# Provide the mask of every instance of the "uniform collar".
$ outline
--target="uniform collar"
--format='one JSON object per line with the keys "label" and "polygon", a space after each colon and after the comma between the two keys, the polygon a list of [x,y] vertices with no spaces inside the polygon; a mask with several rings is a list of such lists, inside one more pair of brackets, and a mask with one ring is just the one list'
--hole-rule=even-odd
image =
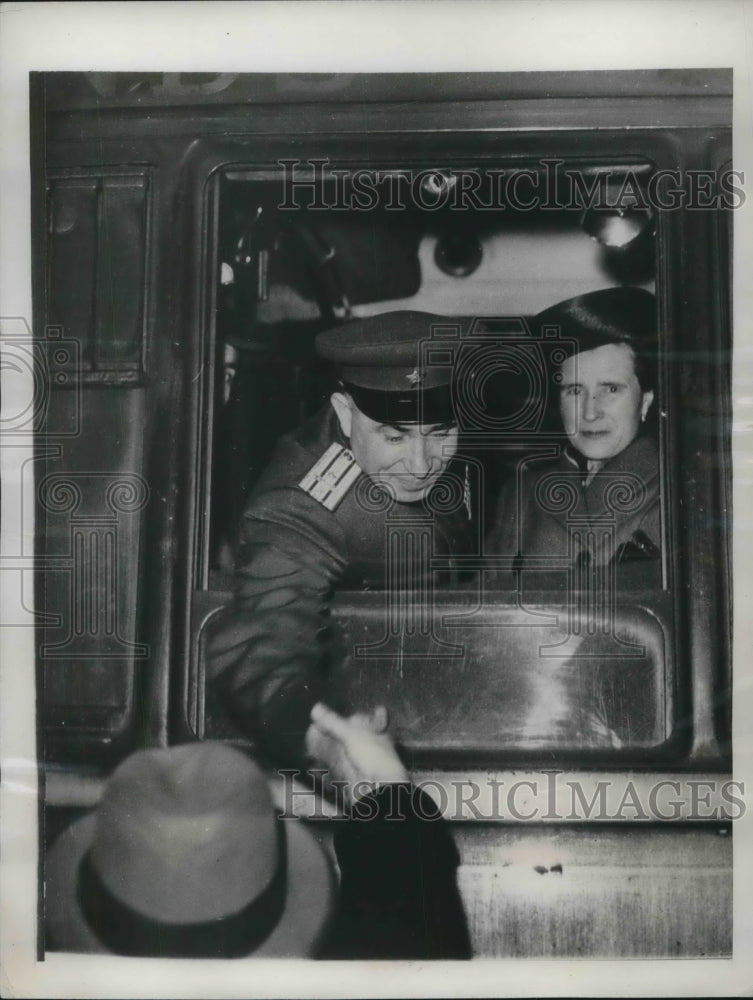
{"label": "uniform collar", "polygon": [[[597,472],[617,472],[626,471],[639,474],[647,480],[658,474],[658,455],[656,443],[649,434],[639,434],[624,450],[603,464]],[[584,477],[588,476],[587,459],[568,444],[563,451],[563,458],[570,465],[580,470]]]}

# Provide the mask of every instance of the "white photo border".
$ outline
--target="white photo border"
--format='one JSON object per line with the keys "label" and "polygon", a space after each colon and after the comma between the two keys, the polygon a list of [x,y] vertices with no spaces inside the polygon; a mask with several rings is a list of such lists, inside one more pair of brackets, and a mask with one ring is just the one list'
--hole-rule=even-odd
{"label": "white photo border", "polygon": [[[501,72],[541,70],[732,68],[734,72],[734,167],[753,179],[753,9],[743,0],[543,0],[377,3],[4,3],[0,12],[0,318],[24,318],[31,325],[28,73],[58,70],[240,72]],[[37,892],[37,793],[33,634],[22,628],[0,628],[0,732],[2,739],[0,891],[0,992],[13,997],[122,997],[450,996],[749,995],[753,982],[753,850],[753,809],[736,822],[734,841],[734,956],[731,960],[611,961],[476,961],[471,964],[387,963],[364,965],[265,961],[204,962],[49,954],[42,963],[36,960]],[[751,572],[753,421],[749,416],[753,378],[752,199],[735,213],[734,262],[733,460],[734,466],[734,777],[753,789],[753,687],[749,651],[753,646],[753,616],[747,612],[753,587]],[[23,524],[31,524],[33,499],[19,489],[20,470],[31,449],[3,448],[2,552],[13,552]],[[3,398],[8,401],[16,390],[3,370]],[[3,588],[19,586],[16,574],[0,573]]]}

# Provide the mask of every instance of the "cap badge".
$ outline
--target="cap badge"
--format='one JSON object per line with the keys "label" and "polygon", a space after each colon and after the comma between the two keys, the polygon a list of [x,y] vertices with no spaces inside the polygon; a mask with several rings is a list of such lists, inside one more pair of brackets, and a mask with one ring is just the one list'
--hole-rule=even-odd
{"label": "cap badge", "polygon": [[417,367],[412,372],[405,376],[409,383],[414,386],[420,384],[423,380],[425,376]]}

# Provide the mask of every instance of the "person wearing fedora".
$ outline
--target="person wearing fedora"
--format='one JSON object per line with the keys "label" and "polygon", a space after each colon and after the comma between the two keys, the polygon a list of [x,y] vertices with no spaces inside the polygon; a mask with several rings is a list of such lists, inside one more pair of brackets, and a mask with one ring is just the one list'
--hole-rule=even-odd
{"label": "person wearing fedora", "polygon": [[59,834],[46,859],[45,926],[47,950],[180,958],[308,957],[335,959],[469,958],[472,951],[455,877],[458,860],[454,843],[431,798],[410,783],[389,736],[319,705],[313,708],[306,741],[329,766],[332,779],[342,782],[351,816],[336,824],[334,842],[341,881],[337,889],[332,864],[309,826],[300,820],[275,814],[268,778],[250,757],[227,744],[208,742],[136,752],[114,770],[97,809]]}
{"label": "person wearing fedora", "polygon": [[[326,695],[323,668],[334,654],[327,622],[330,595],[335,589],[412,590],[435,581],[431,565],[432,554],[448,559],[469,551],[473,501],[466,477],[450,467],[458,446],[450,365],[423,364],[424,348],[438,326],[447,326],[451,319],[420,312],[400,311],[350,322],[317,336],[317,352],[336,367],[340,382],[322,413],[282,440],[248,503],[242,522],[233,602],[214,622],[208,641],[207,675],[231,716],[275,762],[303,766],[303,741],[312,705]],[[426,523],[428,514],[432,526],[433,550],[423,562],[414,556],[419,546],[387,539],[387,526],[404,539]],[[448,488],[460,501],[448,506]]]}

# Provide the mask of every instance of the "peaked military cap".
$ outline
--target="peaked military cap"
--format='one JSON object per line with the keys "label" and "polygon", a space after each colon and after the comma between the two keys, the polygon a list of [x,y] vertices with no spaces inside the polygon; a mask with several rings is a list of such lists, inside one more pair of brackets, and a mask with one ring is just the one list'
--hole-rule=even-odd
{"label": "peaked military cap", "polygon": [[395,311],[352,321],[317,335],[316,342],[318,354],[335,365],[346,391],[350,394],[359,410],[371,418],[383,423],[406,424],[412,423],[429,424],[454,422],[451,385],[452,371],[451,365],[430,363],[427,349],[437,328],[456,326],[458,321],[451,318],[418,311]]}

